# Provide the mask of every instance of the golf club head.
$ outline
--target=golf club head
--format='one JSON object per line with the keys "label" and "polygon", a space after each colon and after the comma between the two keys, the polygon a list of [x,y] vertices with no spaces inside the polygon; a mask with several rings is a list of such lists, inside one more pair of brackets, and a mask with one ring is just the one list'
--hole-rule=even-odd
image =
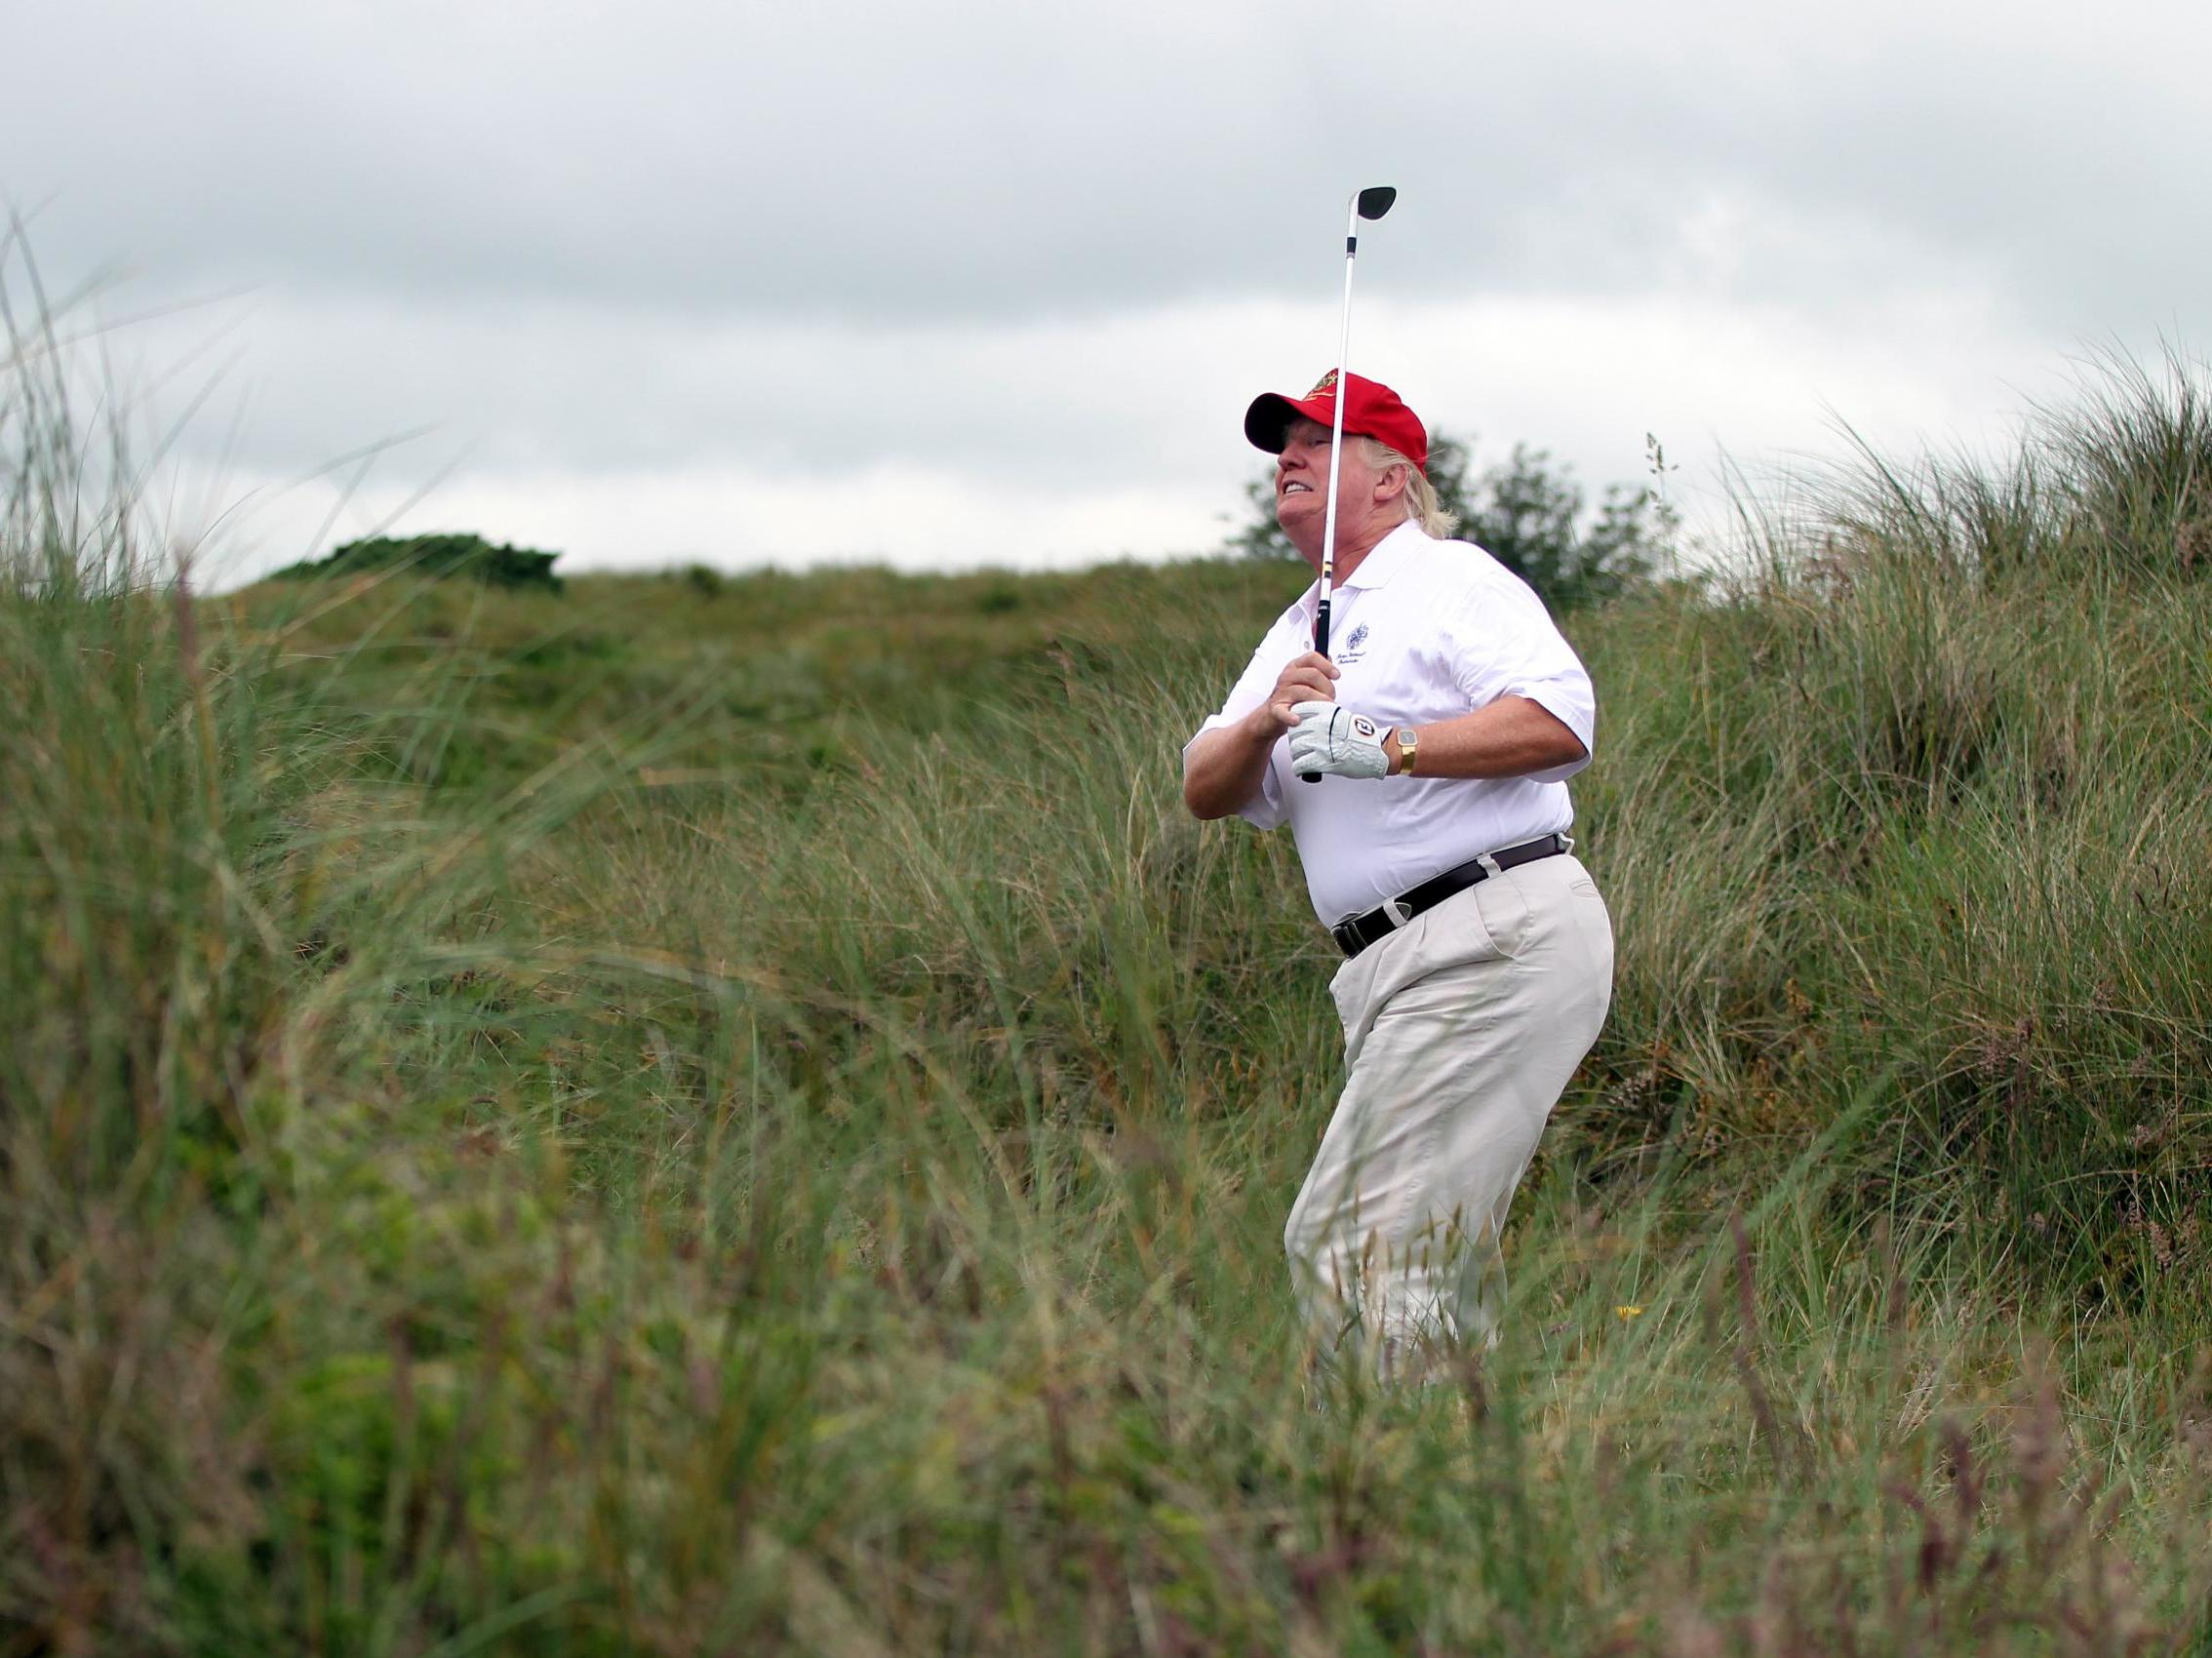
{"label": "golf club head", "polygon": [[1397,192],[1394,186],[1374,186],[1362,189],[1357,196],[1357,213],[1362,219],[1376,220],[1385,216],[1394,204]]}

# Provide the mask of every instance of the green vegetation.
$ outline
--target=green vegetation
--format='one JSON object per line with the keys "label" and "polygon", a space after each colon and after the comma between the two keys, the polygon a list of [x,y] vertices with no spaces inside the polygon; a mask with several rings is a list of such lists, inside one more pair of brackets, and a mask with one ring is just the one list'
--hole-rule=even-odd
{"label": "green vegetation", "polygon": [[354,575],[399,568],[426,577],[465,576],[494,587],[562,589],[563,581],[551,569],[560,555],[493,543],[476,533],[435,533],[399,537],[372,537],[344,543],[324,559],[298,562],[275,572],[272,578],[288,580]]}
{"label": "green vegetation", "polygon": [[1579,787],[1585,853],[1614,907],[1621,946],[1615,1015],[1523,1190],[1505,1339],[1447,1386],[1400,1395],[1310,1383],[1279,1254],[1282,1219],[1330,1109],[1337,1057],[1319,936],[1287,844],[1182,815],[1173,755],[1301,572],[1252,560],[1063,575],[578,578],[562,600],[389,571],[338,588],[277,582],[222,603],[148,587],[130,513],[82,514],[84,442],[51,384],[20,366],[1,404],[0,697],[0,1651],[148,1653],[2202,1652],[2212,1573],[2212,1243],[2203,1218],[2212,1148],[2212,811],[2199,777],[2212,708],[2207,429],[2196,381],[2121,377],[2041,433],[2016,471],[1868,468],[1769,538],[1770,570],[1735,590],[1633,592],[1569,622],[1601,686],[1600,759]]}

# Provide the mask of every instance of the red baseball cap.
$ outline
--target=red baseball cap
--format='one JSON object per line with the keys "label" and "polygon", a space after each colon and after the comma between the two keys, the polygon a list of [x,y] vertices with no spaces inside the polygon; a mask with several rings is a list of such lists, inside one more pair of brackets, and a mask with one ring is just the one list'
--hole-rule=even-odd
{"label": "red baseball cap", "polygon": [[[1421,421],[1388,386],[1354,374],[1343,376],[1348,390],[1344,414],[1344,432],[1374,438],[1407,457],[1425,474],[1428,452],[1427,432]],[[1268,453],[1281,454],[1289,422],[1300,415],[1329,427],[1333,421],[1338,374],[1332,369],[1301,399],[1276,393],[1263,393],[1250,404],[1244,418],[1245,436],[1256,448]]]}

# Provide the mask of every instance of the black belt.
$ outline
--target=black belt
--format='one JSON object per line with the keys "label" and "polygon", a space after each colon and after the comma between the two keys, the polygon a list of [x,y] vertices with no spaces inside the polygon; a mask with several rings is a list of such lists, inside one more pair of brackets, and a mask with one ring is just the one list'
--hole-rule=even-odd
{"label": "black belt", "polygon": [[1567,852],[1572,843],[1563,833],[1555,833],[1495,852],[1445,871],[1374,909],[1340,922],[1329,930],[1347,957],[1354,957],[1420,914],[1492,875],[1535,860]]}

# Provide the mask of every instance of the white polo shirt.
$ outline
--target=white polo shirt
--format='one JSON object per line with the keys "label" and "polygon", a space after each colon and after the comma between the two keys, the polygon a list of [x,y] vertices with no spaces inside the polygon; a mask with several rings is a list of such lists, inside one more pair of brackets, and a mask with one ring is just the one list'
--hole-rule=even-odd
{"label": "white polo shirt", "polygon": [[[1507,694],[1526,697],[1553,713],[1592,751],[1596,701],[1587,672],[1529,585],[1474,543],[1433,540],[1410,521],[1387,534],[1332,591],[1330,637],[1337,703],[1388,725],[1423,726],[1463,715]],[[1448,868],[1570,826],[1573,809],[1565,780],[1589,760],[1511,780],[1391,777],[1367,781],[1328,775],[1310,785],[1293,776],[1287,733],[1275,744],[1258,792],[1240,809],[1241,815],[1261,829],[1291,825],[1316,913],[1325,926],[1372,908]],[[1311,649],[1318,581],[1274,623],[1222,707],[1196,735],[1244,719],[1266,700],[1285,664]]]}

